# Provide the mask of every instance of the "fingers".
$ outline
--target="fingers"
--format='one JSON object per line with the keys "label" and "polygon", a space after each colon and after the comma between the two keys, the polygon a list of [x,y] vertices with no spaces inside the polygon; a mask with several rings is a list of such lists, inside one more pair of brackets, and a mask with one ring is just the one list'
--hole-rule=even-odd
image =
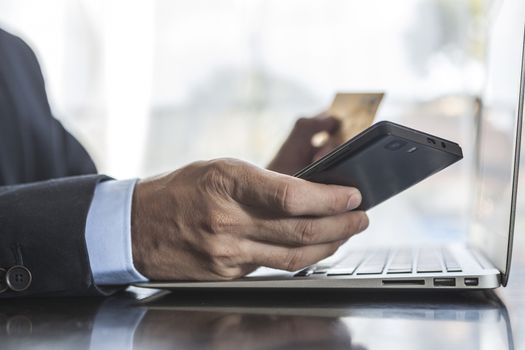
{"label": "fingers", "polygon": [[292,132],[292,134],[299,134],[303,136],[310,137],[318,133],[323,131],[327,132],[331,134],[337,130],[340,125],[340,120],[334,117],[330,116],[329,117],[326,113],[322,113],[312,118],[299,118],[296,122]]}
{"label": "fingers", "polygon": [[291,271],[295,271],[311,265],[334,254],[344,241],[335,242],[301,247],[290,248],[279,246],[269,245],[264,243],[249,241],[245,241],[243,247],[249,263],[272,268]]}
{"label": "fingers", "polygon": [[353,211],[340,214],[334,216],[320,217],[311,217],[289,218],[269,220],[254,219],[255,229],[250,231],[246,236],[250,239],[270,243],[282,244],[291,246],[312,245],[339,241],[345,240],[367,228],[369,223],[366,213],[359,211]]}
{"label": "fingers", "polygon": [[255,208],[263,208],[288,216],[300,216],[309,215],[320,216],[333,215],[355,209],[360,205],[362,197],[359,191],[355,188],[333,185],[318,184],[297,178],[253,167],[247,169],[244,175],[238,174],[234,179],[235,184],[233,193],[234,197],[242,203]]}

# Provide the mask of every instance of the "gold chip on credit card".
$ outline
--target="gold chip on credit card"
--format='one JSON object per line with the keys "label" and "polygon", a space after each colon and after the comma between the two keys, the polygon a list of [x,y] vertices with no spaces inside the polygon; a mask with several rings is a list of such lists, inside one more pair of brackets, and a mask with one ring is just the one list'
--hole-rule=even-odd
{"label": "gold chip on credit card", "polygon": [[379,105],[385,93],[377,92],[379,93],[337,93],[328,111],[329,115],[335,116],[341,120],[341,125],[339,130],[334,136],[337,143],[344,143],[372,125]]}

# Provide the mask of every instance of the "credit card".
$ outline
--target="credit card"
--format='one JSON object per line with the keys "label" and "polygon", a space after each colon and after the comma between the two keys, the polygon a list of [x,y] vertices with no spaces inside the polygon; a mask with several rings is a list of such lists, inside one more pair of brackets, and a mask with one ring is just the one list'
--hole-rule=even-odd
{"label": "credit card", "polygon": [[374,121],[378,108],[384,96],[383,92],[375,92],[373,93],[337,93],[328,111],[329,115],[336,117],[341,120],[341,125],[339,130],[334,136],[335,142],[339,144],[344,143],[372,125]]}

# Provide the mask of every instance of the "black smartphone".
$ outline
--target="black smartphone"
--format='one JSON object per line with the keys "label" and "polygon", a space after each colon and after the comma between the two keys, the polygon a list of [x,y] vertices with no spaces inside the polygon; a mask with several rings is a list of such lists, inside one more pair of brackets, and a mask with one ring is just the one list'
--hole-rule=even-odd
{"label": "black smartphone", "polygon": [[462,149],[457,143],[387,121],[383,121],[375,124],[337,148],[327,155],[298,172],[295,176],[309,181],[327,184],[334,184],[354,187],[359,189],[362,195],[362,202],[358,210],[367,210],[447,167],[463,158]]}

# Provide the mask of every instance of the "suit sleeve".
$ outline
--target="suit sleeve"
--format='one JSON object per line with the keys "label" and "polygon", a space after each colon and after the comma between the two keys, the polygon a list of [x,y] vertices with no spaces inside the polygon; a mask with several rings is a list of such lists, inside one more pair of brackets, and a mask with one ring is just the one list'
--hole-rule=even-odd
{"label": "suit sleeve", "polygon": [[24,266],[31,274],[31,282],[24,291],[15,291],[10,288],[0,294],[0,298],[35,295],[72,296],[109,294],[111,290],[101,290],[94,284],[85,242],[85,229],[87,216],[96,185],[109,178],[99,175],[86,175],[5,187],[0,187],[0,267],[8,272],[14,266]]}
{"label": "suit sleeve", "polygon": [[0,29],[0,102],[0,298],[36,295],[47,295],[52,296],[67,295],[71,296],[108,294],[112,290],[98,288],[93,280],[85,238],[86,221],[96,186],[99,182],[107,180],[106,176],[96,175],[95,165],[83,147],[52,115],[47,98],[44,81],[36,56],[24,41]]}
{"label": "suit sleeve", "polygon": [[27,44],[19,38],[4,32],[0,37],[0,50],[5,50],[0,55],[0,63],[5,66],[0,68],[0,76],[4,76],[6,93],[8,97],[7,106],[3,116],[0,109],[0,125],[6,132],[4,139],[0,140],[0,145],[11,148],[11,156],[0,165],[8,168],[8,183],[30,182],[68,176],[72,176],[97,173],[97,169],[91,158],[84,148],[63,126],[58,120],[54,118],[48,101],[44,79],[36,56]]}

